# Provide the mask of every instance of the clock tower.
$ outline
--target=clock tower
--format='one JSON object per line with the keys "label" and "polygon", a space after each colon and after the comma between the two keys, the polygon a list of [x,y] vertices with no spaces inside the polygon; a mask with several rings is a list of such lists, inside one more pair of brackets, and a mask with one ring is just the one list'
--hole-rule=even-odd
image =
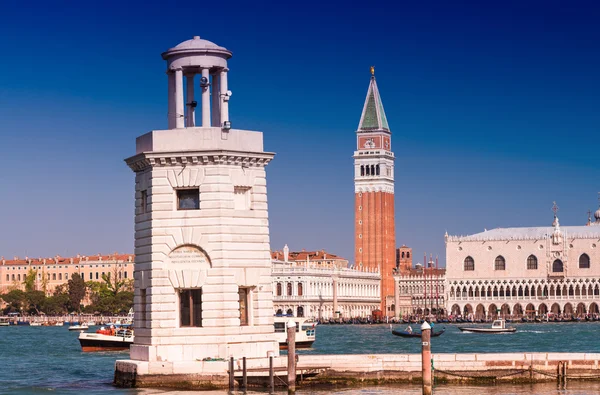
{"label": "clock tower", "polygon": [[395,244],[394,185],[394,155],[391,149],[391,134],[380,96],[372,66],[370,82],[357,132],[357,147],[354,153],[355,215],[355,264],[364,269],[381,272],[381,309],[385,316],[393,316],[394,285],[393,272],[396,263]]}

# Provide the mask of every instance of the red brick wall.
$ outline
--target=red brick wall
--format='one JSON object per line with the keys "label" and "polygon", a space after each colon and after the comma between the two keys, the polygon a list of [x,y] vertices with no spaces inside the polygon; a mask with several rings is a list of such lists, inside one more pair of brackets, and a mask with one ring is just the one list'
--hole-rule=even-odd
{"label": "red brick wall", "polygon": [[382,276],[381,293],[381,310],[386,313],[385,302],[386,296],[394,296],[394,286],[393,273],[396,263],[394,200],[394,194],[379,192],[364,192],[355,194],[355,265],[361,264],[365,268],[373,269],[378,268]]}

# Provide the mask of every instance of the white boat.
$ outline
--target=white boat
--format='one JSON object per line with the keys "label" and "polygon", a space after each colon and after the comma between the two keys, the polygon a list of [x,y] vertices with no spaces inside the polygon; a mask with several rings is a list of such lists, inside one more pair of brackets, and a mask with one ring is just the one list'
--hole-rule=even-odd
{"label": "white boat", "polygon": [[315,331],[317,323],[310,319],[298,317],[278,316],[274,316],[274,327],[278,342],[279,342],[281,351],[288,348],[286,325],[292,319],[296,324],[295,348],[311,348],[316,338]]}
{"label": "white boat", "polygon": [[42,326],[42,323],[38,322],[30,322],[30,326]]}
{"label": "white boat", "polygon": [[118,351],[129,350],[129,346],[133,343],[134,337],[133,330],[130,325],[123,325],[114,327],[108,328],[102,327],[94,333],[83,332],[79,336],[79,341],[83,352],[101,351]]}
{"label": "white boat", "polygon": [[89,327],[87,325],[83,324],[81,325],[72,325],[68,327],[68,330],[71,331],[84,331],[89,329]]}
{"label": "white boat", "polygon": [[459,331],[460,330],[464,332],[483,333],[492,333],[490,334],[499,333],[511,333],[516,332],[516,328],[512,327],[506,327],[506,323],[504,319],[498,319],[493,321],[491,328],[479,327],[459,327]]}
{"label": "white boat", "polygon": [[0,318],[0,326],[10,326],[10,322],[9,318]]}

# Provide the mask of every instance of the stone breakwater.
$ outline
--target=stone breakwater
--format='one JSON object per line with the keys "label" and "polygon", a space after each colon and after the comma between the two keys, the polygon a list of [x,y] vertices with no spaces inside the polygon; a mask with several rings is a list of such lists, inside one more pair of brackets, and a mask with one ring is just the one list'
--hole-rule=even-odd
{"label": "stone breakwater", "polygon": [[[472,382],[476,383],[561,381],[565,375],[568,380],[600,380],[600,353],[476,353],[470,354],[434,354],[432,360],[435,382],[457,383]],[[421,354],[353,354],[349,355],[299,355],[297,366],[298,386],[348,386],[405,383],[419,383],[422,379]],[[115,385],[123,387],[170,387],[192,389],[215,389],[228,387],[228,365],[227,361],[159,362],[116,361],[115,370]],[[268,382],[269,362],[267,358],[248,360],[248,380],[250,384],[264,385]],[[274,358],[275,375],[283,377],[287,375],[287,357]],[[240,360],[235,360],[235,381],[241,381],[241,372]]]}

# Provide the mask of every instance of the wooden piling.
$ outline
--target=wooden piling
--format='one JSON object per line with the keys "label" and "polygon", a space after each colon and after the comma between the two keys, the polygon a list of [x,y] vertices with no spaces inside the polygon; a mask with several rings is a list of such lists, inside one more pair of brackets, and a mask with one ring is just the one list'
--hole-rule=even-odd
{"label": "wooden piling", "polygon": [[246,357],[243,357],[242,362],[243,373],[243,378],[242,382],[243,390],[246,391],[247,389],[247,372]]}
{"label": "wooden piling", "polygon": [[288,393],[295,393],[296,377],[296,369],[295,350],[296,322],[290,319],[287,324],[287,342],[288,362],[287,366],[288,374]]}
{"label": "wooden piling", "polygon": [[269,356],[269,383],[270,393],[273,393],[274,391],[274,374],[273,359],[273,355]]}
{"label": "wooden piling", "polygon": [[430,346],[431,334],[431,328],[429,324],[425,321],[421,327],[422,353],[422,395],[432,395],[432,384],[431,361],[431,350]]}
{"label": "wooden piling", "polygon": [[229,370],[229,390],[232,391],[233,391],[235,386],[234,383],[234,357],[230,357]]}

